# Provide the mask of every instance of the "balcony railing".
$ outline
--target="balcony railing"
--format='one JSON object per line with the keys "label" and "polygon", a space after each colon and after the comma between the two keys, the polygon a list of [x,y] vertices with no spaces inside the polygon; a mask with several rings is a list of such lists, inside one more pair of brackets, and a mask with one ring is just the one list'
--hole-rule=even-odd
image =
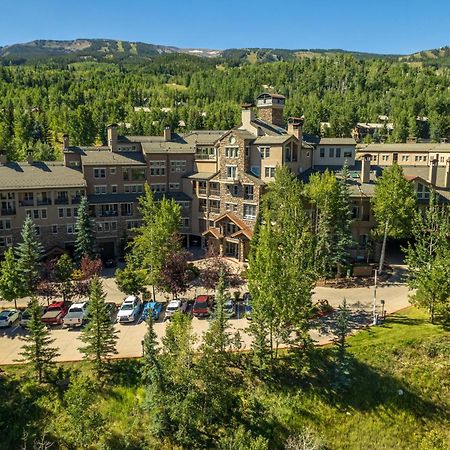
{"label": "balcony railing", "polygon": [[0,210],[2,216],[11,215],[15,215],[16,213],[16,209],[14,208],[5,208]]}
{"label": "balcony railing", "polygon": [[37,201],[37,205],[40,206],[46,205],[50,205],[52,204],[52,200],[50,199],[38,199]]}
{"label": "balcony railing", "polygon": [[34,206],[34,200],[21,200],[20,202],[19,200],[19,205],[22,206]]}
{"label": "balcony railing", "polygon": [[253,201],[254,197],[254,195],[252,194],[244,194],[244,200]]}
{"label": "balcony railing", "polygon": [[216,155],[214,154],[196,154],[195,157],[195,159],[200,160],[214,160],[216,159]]}
{"label": "balcony railing", "polygon": [[218,207],[210,207],[210,213],[212,213],[219,214],[220,212],[220,208]]}
{"label": "balcony railing", "polygon": [[200,195],[206,195],[207,193],[207,189],[205,188],[199,188],[198,193]]}
{"label": "balcony railing", "polygon": [[210,189],[210,195],[213,196],[220,196],[220,190],[214,189]]}
{"label": "balcony railing", "polygon": [[100,213],[100,217],[114,217],[118,216],[118,211],[103,211]]}
{"label": "balcony railing", "polygon": [[77,197],[72,197],[71,199],[71,203],[74,204],[79,204],[81,201],[81,196],[75,196]]}
{"label": "balcony railing", "polygon": [[69,203],[69,199],[68,198],[60,197],[61,198],[56,198],[55,200],[55,204],[58,205],[67,205]]}

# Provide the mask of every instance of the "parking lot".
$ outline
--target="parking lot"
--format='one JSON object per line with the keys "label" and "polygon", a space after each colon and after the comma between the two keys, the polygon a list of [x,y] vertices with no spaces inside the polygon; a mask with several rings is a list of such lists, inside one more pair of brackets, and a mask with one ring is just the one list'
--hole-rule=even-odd
{"label": "parking lot", "polygon": [[[335,308],[340,304],[345,296],[348,305],[353,312],[352,325],[355,330],[370,321],[373,302],[373,289],[368,287],[360,287],[341,289],[326,287],[317,287],[314,291],[313,300],[325,299]],[[135,323],[114,325],[118,335],[117,348],[118,352],[117,357],[138,357],[142,355],[142,341],[146,331],[146,324],[139,319]],[[388,314],[409,306],[408,296],[409,292],[407,286],[398,280],[394,279],[379,286],[377,294],[378,304],[382,298],[385,303],[385,309]],[[81,355],[78,349],[81,345],[79,339],[80,329],[69,330],[59,327],[52,328],[50,332],[60,353],[58,361],[72,361],[81,359]],[[11,328],[0,329],[0,364],[14,364],[18,359],[23,342],[20,338],[26,333],[16,322]],[[330,342],[333,338],[333,314],[320,322],[315,330],[311,330],[311,335],[315,342],[319,344]],[[251,339],[246,332],[248,321],[242,317],[243,307],[240,303],[236,317],[230,320],[230,332],[240,331],[243,343],[243,349],[250,349]],[[107,300],[120,304],[124,297],[115,284],[114,278],[107,276],[103,279]],[[197,346],[203,333],[208,329],[209,319],[198,319],[194,317],[192,321],[193,329],[198,338]],[[163,313],[155,325],[155,331],[159,340],[164,336],[167,323],[163,322]],[[190,299],[194,299],[198,294],[203,294],[199,288],[193,288],[185,296]],[[168,298],[157,293],[157,300],[167,304]],[[12,304],[1,302],[0,307],[11,308]],[[20,307],[26,307],[26,298],[19,303]]]}

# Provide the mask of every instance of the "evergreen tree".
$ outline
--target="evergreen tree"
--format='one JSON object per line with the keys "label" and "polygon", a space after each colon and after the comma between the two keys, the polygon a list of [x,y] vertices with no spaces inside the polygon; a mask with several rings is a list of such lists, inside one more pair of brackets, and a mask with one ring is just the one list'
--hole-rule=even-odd
{"label": "evergreen tree", "polygon": [[74,265],[72,260],[68,254],[62,254],[56,261],[53,268],[54,279],[58,284],[58,288],[59,292],[62,297],[63,301],[65,302],[71,299],[74,293],[74,283],[72,278],[74,270]]}
{"label": "evergreen tree", "polygon": [[21,297],[21,292],[23,288],[23,284],[17,259],[15,257],[13,249],[9,248],[4,255],[4,260],[0,262],[0,299],[9,302],[14,301],[16,310],[17,308],[17,298]]}
{"label": "evergreen tree", "polygon": [[90,218],[89,207],[87,197],[83,196],[81,200],[77,213],[77,217],[75,225],[75,230],[76,234],[75,241],[75,254],[77,262],[80,262],[83,256],[87,256],[91,259],[93,259],[96,253],[95,248],[94,227],[94,223],[91,217]]}
{"label": "evergreen tree", "polygon": [[109,356],[117,353],[116,346],[117,336],[109,313],[106,306],[105,299],[105,295],[103,291],[101,280],[96,276],[90,281],[90,288],[89,303],[87,313],[87,318],[88,322],[82,331],[81,340],[86,346],[79,348],[85,358],[93,362],[95,372],[99,376],[103,375],[105,359]]}
{"label": "evergreen tree", "polygon": [[140,209],[143,219],[142,226],[136,229],[136,235],[132,244],[132,259],[135,263],[135,267],[146,270],[147,274],[147,283],[154,286],[158,284],[160,280],[160,275],[165,262],[173,255],[179,251],[181,246],[178,234],[181,218],[181,208],[173,199],[169,200],[165,198],[158,202],[155,202],[151,188],[146,183],[145,188],[145,195],[139,198]]}
{"label": "evergreen tree", "polygon": [[417,289],[412,296],[412,302],[429,310],[431,322],[434,322],[436,313],[449,307],[450,289],[450,246],[448,239],[450,228],[450,219],[447,207],[439,205],[436,191],[431,191],[429,204],[424,211],[420,210],[416,212],[413,220],[412,233],[414,239],[410,242],[406,250],[406,260],[409,270],[408,284],[411,289]]}
{"label": "evergreen tree", "polygon": [[57,350],[50,345],[56,340],[51,338],[46,326],[42,321],[42,308],[35,297],[32,298],[28,306],[28,310],[30,315],[30,319],[27,324],[28,334],[21,338],[25,343],[20,354],[24,358],[20,361],[30,363],[36,375],[38,381],[41,383],[45,374],[58,354]]}
{"label": "evergreen tree", "polygon": [[382,177],[378,179],[375,188],[375,194],[372,200],[373,212],[377,222],[376,234],[383,236],[383,240],[379,268],[380,272],[382,271],[385,257],[386,247],[388,237],[398,238],[405,237],[409,234],[411,227],[411,223],[416,206],[416,199],[413,184],[406,180],[403,175],[403,170],[397,163],[392,166],[384,169]]}
{"label": "evergreen tree", "polygon": [[40,263],[42,256],[43,248],[37,237],[34,224],[31,218],[27,217],[24,222],[21,233],[21,242],[18,244],[16,252],[18,261],[18,267],[21,274],[21,279],[23,282],[23,293],[26,295],[32,294],[40,276]]}

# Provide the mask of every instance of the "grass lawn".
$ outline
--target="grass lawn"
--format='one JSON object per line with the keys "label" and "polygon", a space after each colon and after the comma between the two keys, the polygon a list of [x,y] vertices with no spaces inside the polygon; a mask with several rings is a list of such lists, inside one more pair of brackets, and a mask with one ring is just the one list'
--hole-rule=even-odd
{"label": "grass lawn", "polygon": [[[309,376],[298,381],[290,378],[267,384],[247,380],[241,391],[243,416],[261,416],[261,425],[253,432],[262,434],[269,439],[270,448],[283,448],[287,437],[299,433],[307,427],[322,440],[324,449],[390,449],[450,449],[450,334],[429,323],[425,314],[413,307],[391,316],[384,325],[362,331],[348,339],[349,370],[350,385],[344,393],[338,393],[331,388],[333,347],[323,347],[314,352],[313,361],[314,368]],[[98,408],[106,419],[115,445],[109,448],[140,449],[146,433],[146,416],[141,409],[145,394],[139,371],[139,360],[124,360],[115,362],[115,375],[108,388],[98,399]],[[18,379],[27,372],[24,366],[8,366],[3,369]],[[62,364],[63,370],[87,370],[86,363]],[[250,405],[260,404],[256,409]]]}

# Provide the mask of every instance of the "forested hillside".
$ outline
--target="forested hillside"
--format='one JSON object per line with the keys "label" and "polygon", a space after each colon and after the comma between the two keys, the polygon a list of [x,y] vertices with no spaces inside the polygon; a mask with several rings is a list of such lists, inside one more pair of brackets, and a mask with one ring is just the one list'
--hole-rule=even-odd
{"label": "forested hillside", "polygon": [[[105,142],[107,124],[113,121],[121,123],[121,132],[128,134],[160,134],[164,125],[168,124],[180,131],[198,128],[227,129],[240,123],[240,103],[252,101],[260,91],[271,89],[287,96],[285,115],[305,115],[305,133],[319,133],[321,121],[331,122],[331,135],[348,136],[356,121],[376,121],[379,114],[388,115],[396,128],[390,139],[400,142],[411,136],[439,140],[450,132],[450,69],[443,67],[429,67],[383,59],[358,59],[349,55],[326,56],[268,63],[248,64],[232,64],[213,58],[202,58],[174,53],[154,57],[144,63],[114,63],[80,62],[70,64],[54,63],[0,67],[0,149],[6,150],[10,159],[23,159],[28,149],[33,149],[37,158],[49,159],[58,157],[62,132],[68,132],[72,144],[90,145]],[[426,122],[415,120],[418,116],[428,118]],[[140,110],[135,107],[147,107]]]}

